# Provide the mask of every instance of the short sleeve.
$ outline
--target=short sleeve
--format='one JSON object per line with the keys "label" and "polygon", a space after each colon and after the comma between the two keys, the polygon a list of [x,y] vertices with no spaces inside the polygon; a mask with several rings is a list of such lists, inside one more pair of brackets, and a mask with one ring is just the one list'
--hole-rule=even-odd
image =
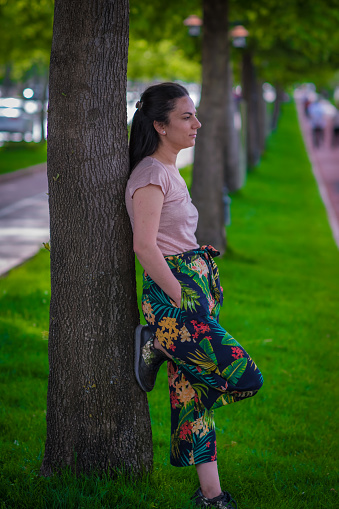
{"label": "short sleeve", "polygon": [[168,192],[169,188],[169,179],[167,174],[164,168],[160,164],[156,165],[151,163],[146,166],[142,165],[139,165],[134,169],[128,182],[128,186],[127,186],[130,197],[132,198],[136,190],[140,188],[145,187],[150,184],[160,186],[164,195]]}

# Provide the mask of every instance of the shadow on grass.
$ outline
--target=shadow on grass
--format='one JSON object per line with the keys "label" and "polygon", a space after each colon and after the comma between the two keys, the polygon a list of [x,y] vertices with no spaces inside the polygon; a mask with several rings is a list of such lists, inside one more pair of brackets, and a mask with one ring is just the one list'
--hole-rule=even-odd
{"label": "shadow on grass", "polygon": [[224,259],[241,263],[252,265],[256,265],[258,262],[257,260],[233,248],[232,246],[228,245],[227,250],[223,258]]}

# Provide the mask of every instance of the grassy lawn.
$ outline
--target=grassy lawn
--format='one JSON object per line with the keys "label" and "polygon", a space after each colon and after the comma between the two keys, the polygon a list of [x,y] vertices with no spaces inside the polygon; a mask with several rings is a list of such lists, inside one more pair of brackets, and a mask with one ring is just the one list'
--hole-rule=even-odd
{"label": "grassy lawn", "polygon": [[32,142],[28,143],[24,142],[10,142],[0,147],[0,175],[6,173],[12,172],[21,169],[41,163],[46,162],[47,158],[47,143],[36,143]]}
{"label": "grassy lawn", "polygon": [[[223,486],[237,499],[239,509],[311,509],[339,507],[338,493],[338,361],[339,257],[302,142],[293,105],[285,105],[278,131],[269,139],[268,149],[259,166],[249,175],[245,188],[232,197],[232,224],[228,229],[229,250],[219,263],[225,298],[220,321],[242,344],[258,364],[264,376],[264,386],[256,397],[216,411],[219,467]],[[177,469],[169,465],[169,404],[165,367],[161,369],[156,388],[149,396],[154,438],[154,473],[141,482],[128,479],[120,474],[115,481],[95,477],[75,479],[67,473],[61,478],[41,479],[38,475],[45,439],[45,405],[48,367],[46,332],[48,324],[49,278],[47,250],[0,280],[1,336],[1,391],[0,508],[153,508],[182,509],[191,507],[189,498],[198,485],[194,468]],[[141,270],[138,266],[138,283],[140,292]],[[189,170],[184,170],[185,177],[189,178]]]}

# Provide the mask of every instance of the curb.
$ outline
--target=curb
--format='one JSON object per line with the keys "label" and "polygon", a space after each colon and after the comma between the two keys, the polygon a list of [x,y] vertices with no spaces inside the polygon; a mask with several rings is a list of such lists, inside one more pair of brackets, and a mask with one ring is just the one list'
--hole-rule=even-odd
{"label": "curb", "polygon": [[326,171],[323,170],[322,164],[313,148],[309,138],[306,133],[306,123],[304,119],[300,101],[296,100],[295,101],[299,125],[307,153],[310,161],[313,174],[318,187],[319,193],[325,208],[327,214],[328,220],[336,246],[339,250],[339,223],[335,209],[329,194],[329,189],[330,187],[328,179],[326,179]]}
{"label": "curb", "polygon": [[41,172],[45,171],[46,173],[47,169],[47,162],[43,163],[42,163],[22,169],[0,175],[0,184],[2,183],[9,182],[16,179]]}
{"label": "curb", "polygon": [[37,246],[29,251],[29,253],[16,259],[11,259],[11,260],[7,262],[7,264],[0,268],[0,279],[6,277],[11,270],[16,268],[25,263],[30,259],[36,255],[42,248],[43,250],[42,243],[41,246]]}

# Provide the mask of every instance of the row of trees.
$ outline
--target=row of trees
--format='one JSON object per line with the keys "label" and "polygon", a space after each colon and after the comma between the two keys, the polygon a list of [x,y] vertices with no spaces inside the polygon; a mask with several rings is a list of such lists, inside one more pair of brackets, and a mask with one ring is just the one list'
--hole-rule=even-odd
{"label": "row of trees", "polygon": [[[179,55],[183,63],[190,61],[192,74],[202,65],[202,91],[199,115],[203,125],[197,141],[192,193],[200,212],[199,239],[224,251],[226,244],[222,200],[224,183],[230,189],[237,189],[242,183],[234,147],[233,102],[232,98],[233,70],[237,71],[242,59],[243,91],[248,107],[248,162],[251,167],[257,163],[263,143],[256,138],[257,128],[255,124],[260,106],[260,81],[270,80],[279,90],[297,79],[311,79],[314,65],[322,75],[337,65],[334,54],[338,38],[334,28],[338,16],[334,1],[324,1],[318,7],[301,0],[289,0],[282,5],[276,0],[265,0],[261,2],[226,0],[199,0],[173,1],[166,4],[159,0],[130,0],[130,14],[128,0],[55,0],[53,40],[50,64],[50,90],[48,144],[48,171],[51,229],[51,279],[52,285],[49,346],[50,371],[48,388],[46,449],[41,473],[48,476],[67,464],[77,471],[122,467],[137,472],[152,469],[151,431],[146,396],[138,387],[133,376],[133,332],[139,320],[136,300],[134,260],[131,231],[124,205],[124,191],[129,174],[127,150],[126,100],[129,20],[131,29],[131,56],[137,45],[139,49],[138,65],[141,69],[142,41],[147,41],[145,51],[162,53],[160,41],[169,41],[174,55]],[[0,30],[17,12],[16,27],[25,19],[22,37],[27,41],[32,40],[32,47],[22,48],[22,54],[33,54],[35,23],[30,17],[40,5],[44,14],[43,30],[49,31],[51,0],[0,3]],[[229,40],[230,21],[242,20],[251,34],[247,49],[239,56],[232,51]],[[188,38],[181,21],[193,12],[200,14],[203,20],[203,40]],[[1,39],[1,53],[12,63],[15,55],[10,50],[13,39],[10,32]],[[184,77],[184,69],[174,77],[158,69],[154,77],[169,79]],[[330,25],[334,36],[322,48]]]}
{"label": "row of trees", "polygon": [[[233,0],[218,0],[214,2],[190,0],[184,3],[175,0],[165,7],[159,0],[152,1],[152,8],[148,7],[146,1],[138,0],[131,9],[131,27],[139,37],[148,38],[154,43],[164,36],[172,39],[174,44],[185,49],[187,57],[194,60],[201,55],[196,46],[182,29],[182,20],[191,12],[199,13],[203,19],[202,56],[202,92],[199,114],[202,126],[197,140],[193,174],[192,197],[199,210],[198,240],[214,244],[222,253],[226,248],[223,207],[224,189],[233,191],[242,187],[244,174],[241,169],[233,120],[234,114],[234,103],[232,99],[233,75],[234,70],[237,81],[242,83],[242,94],[247,106],[247,128],[246,145],[247,167],[252,168],[256,165],[265,146],[264,106],[262,96],[262,83],[268,81],[274,85],[277,92],[272,125],[276,126],[284,89],[294,83],[311,81],[323,87],[339,66],[339,37],[336,28],[339,18],[339,0],[327,0],[320,4],[307,2],[303,0],[292,0],[282,3],[276,0],[265,0],[259,3],[248,0],[240,2]],[[246,50],[234,50],[230,43],[230,32],[235,22],[244,24],[250,34]],[[143,12],[147,14],[146,21]]]}
{"label": "row of trees", "polygon": [[[225,10],[229,9],[230,23],[238,21],[245,24],[250,33],[248,45],[259,76],[274,84],[279,83],[283,86],[300,80],[313,82],[320,86],[327,85],[338,66],[338,0],[327,0],[309,5],[306,0],[290,0],[282,5],[278,0],[265,0],[259,5],[251,0],[241,1],[230,0],[223,2]],[[201,82],[201,43],[189,37],[182,21],[190,14],[195,13],[202,16],[203,6],[201,0],[173,1],[167,6],[157,0],[130,0],[129,5],[130,46],[129,50],[128,75],[129,80],[180,79]],[[42,71],[48,69],[52,34],[54,0],[22,0],[15,2],[4,0],[0,2],[0,79],[10,75],[14,80],[24,77],[34,64]],[[234,53],[231,60],[239,60],[240,56]],[[229,30],[229,25],[222,30]]]}

